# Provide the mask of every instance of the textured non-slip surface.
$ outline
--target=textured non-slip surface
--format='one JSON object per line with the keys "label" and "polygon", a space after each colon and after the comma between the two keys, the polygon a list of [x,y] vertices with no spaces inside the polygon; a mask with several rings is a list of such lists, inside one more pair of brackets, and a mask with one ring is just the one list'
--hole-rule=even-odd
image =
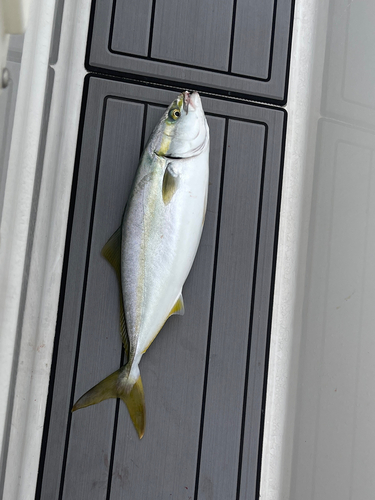
{"label": "textured non-slip surface", "polygon": [[211,132],[210,179],[207,216],[201,242],[194,265],[183,290],[186,311],[184,317],[171,317],[143,358],[140,367],[145,391],[147,418],[145,437],[139,441],[124,404],[111,400],[70,414],[71,402],[120,366],[121,344],[119,333],[118,288],[114,272],[100,254],[100,250],[119,224],[143,145],[165,108],[176,97],[176,92],[90,76],[87,81],[83,125],[72,198],[71,231],[68,236],[66,273],[62,288],[60,316],[56,339],[56,364],[51,386],[52,404],[46,427],[46,444],[39,490],[41,499],[161,499],[243,500],[255,498],[259,466],[269,325],[272,303],[272,289],[277,233],[277,219],[286,113],[279,109],[202,97]]}
{"label": "textured non-slip surface", "polygon": [[101,68],[111,72],[123,72],[144,77],[152,77],[178,83],[186,86],[199,85],[213,92],[217,90],[251,96],[258,99],[281,102],[285,101],[290,43],[292,0],[236,0],[228,1],[206,0],[195,0],[188,2],[181,0],[142,0],[134,2],[113,1],[95,1],[92,13],[92,34],[87,63],[90,67]]}

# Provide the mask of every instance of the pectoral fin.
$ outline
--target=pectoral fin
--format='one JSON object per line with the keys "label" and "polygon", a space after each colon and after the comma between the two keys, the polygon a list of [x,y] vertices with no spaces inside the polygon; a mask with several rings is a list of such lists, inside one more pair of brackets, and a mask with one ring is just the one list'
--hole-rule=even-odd
{"label": "pectoral fin", "polygon": [[168,164],[165,170],[163,180],[162,189],[162,193],[164,204],[167,205],[169,204],[178,188],[178,176],[174,173],[172,167],[171,169],[171,164]]}
{"label": "pectoral fin", "polygon": [[143,387],[140,375],[137,380],[129,392],[123,379],[118,377],[122,373],[122,369],[120,369],[110,375],[96,385],[82,396],[74,405],[71,411],[73,412],[82,408],[99,403],[105,399],[116,398],[121,398],[127,407],[132,421],[140,439],[143,437],[145,428],[145,403]]}

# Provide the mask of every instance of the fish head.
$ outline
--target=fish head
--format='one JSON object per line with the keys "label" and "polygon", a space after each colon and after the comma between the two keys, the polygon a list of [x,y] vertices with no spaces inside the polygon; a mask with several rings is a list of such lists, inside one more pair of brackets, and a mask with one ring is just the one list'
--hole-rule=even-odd
{"label": "fish head", "polygon": [[187,158],[196,156],[202,152],[208,144],[209,140],[209,133],[206,119],[199,94],[195,92],[190,93],[185,91],[174,100],[163,115],[159,123],[154,130],[152,145],[155,153],[168,158]]}

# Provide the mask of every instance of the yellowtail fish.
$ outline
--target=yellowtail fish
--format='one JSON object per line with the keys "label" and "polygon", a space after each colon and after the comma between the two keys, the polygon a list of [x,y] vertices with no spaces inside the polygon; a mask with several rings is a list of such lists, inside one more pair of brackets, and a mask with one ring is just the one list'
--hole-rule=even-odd
{"label": "yellowtail fish", "polygon": [[150,137],[141,157],[120,227],[103,247],[102,254],[115,268],[120,286],[120,330],[127,357],[127,363],[95,386],[80,398],[73,407],[72,411],[97,403],[109,398],[121,398],[127,406],[131,419],[141,439],[145,428],[145,405],[143,388],[139,368],[141,358],[171,315],[184,313],[182,288],[192,266],[200,240],[206,211],[209,169],[209,131],[199,94],[186,92],[177,97],[167,109]]}

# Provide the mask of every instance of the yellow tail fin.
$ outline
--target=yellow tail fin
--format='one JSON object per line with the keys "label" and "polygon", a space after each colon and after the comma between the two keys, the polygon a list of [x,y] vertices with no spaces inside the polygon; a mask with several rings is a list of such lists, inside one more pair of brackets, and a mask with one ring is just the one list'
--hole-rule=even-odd
{"label": "yellow tail fin", "polygon": [[96,385],[82,396],[73,406],[72,412],[77,410],[100,402],[106,399],[119,397],[123,400],[127,407],[132,421],[138,434],[140,439],[143,437],[145,428],[145,404],[143,387],[140,375],[137,380],[129,392],[125,391],[123,382],[118,378],[123,369],[120,369],[110,375]]}

